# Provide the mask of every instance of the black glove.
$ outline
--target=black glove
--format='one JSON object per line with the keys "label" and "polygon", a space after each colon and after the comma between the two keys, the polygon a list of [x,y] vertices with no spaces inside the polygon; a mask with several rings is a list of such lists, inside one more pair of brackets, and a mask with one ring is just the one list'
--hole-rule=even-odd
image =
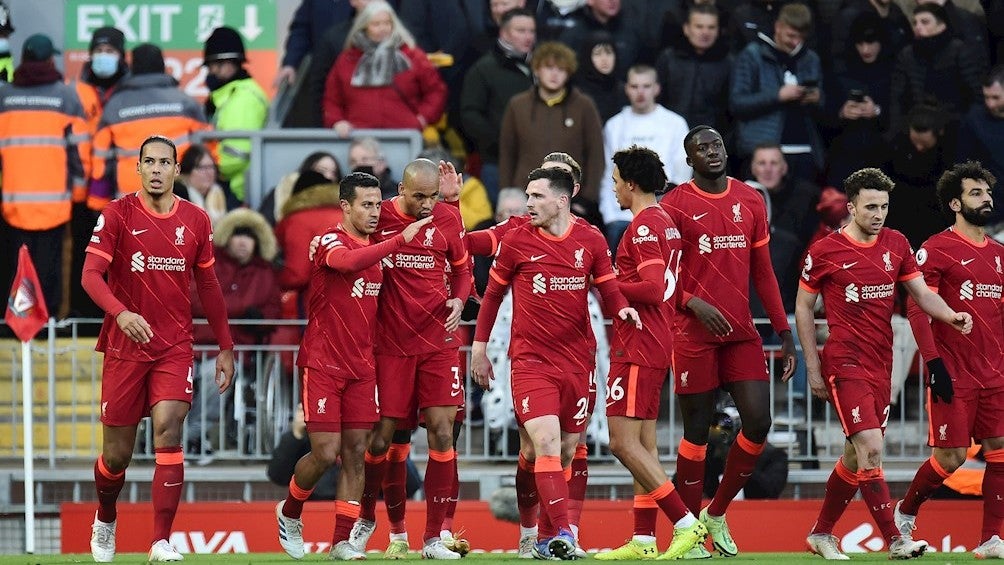
{"label": "black glove", "polygon": [[262,311],[257,308],[252,306],[246,309],[242,317],[242,318],[250,320],[257,320],[264,319],[264,315]]}
{"label": "black glove", "polygon": [[953,384],[950,376],[943,362],[940,358],[936,358],[927,362],[928,378],[927,384],[930,389],[933,402],[937,403],[940,399],[947,403],[951,403],[954,393]]}

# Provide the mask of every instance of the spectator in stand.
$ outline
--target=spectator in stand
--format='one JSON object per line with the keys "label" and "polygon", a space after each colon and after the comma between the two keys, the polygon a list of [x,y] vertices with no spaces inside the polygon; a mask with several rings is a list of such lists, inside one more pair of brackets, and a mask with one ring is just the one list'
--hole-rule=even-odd
{"label": "spectator in stand", "polygon": [[952,0],[919,0],[918,4],[934,4],[943,8],[946,16],[945,22],[951,35],[960,40],[970,49],[978,64],[981,74],[990,68],[990,46],[987,23],[980,15],[959,6]]}
{"label": "spectator in stand", "polygon": [[320,174],[330,181],[336,183],[340,181],[343,176],[341,166],[334,155],[326,151],[319,151],[310,154],[303,160],[297,170],[287,174],[281,178],[277,186],[266,195],[258,211],[268,220],[270,225],[274,226],[283,217],[282,208],[291,195],[292,189],[301,174],[307,171],[312,170]]}
{"label": "spectator in stand", "polygon": [[193,133],[209,130],[202,110],[196,101],[181,91],[176,80],[165,72],[165,62],[160,48],[150,43],[136,46],[132,52],[131,73],[121,81],[106,105],[94,139],[93,159],[87,204],[93,210],[100,211],[113,199],[139,190],[141,179],[135,174],[136,158],[141,144],[148,136],[150,131],[155,131],[173,141],[181,154],[189,147]]}
{"label": "spectator in stand", "polygon": [[625,91],[631,104],[605,123],[603,130],[605,158],[605,171],[600,183],[599,203],[605,226],[605,234],[611,251],[616,253],[621,236],[634,216],[630,209],[622,209],[615,194],[613,177],[614,167],[613,156],[619,151],[635,146],[644,147],[653,151],[659,156],[668,183],[673,186],[687,182],[692,176],[692,170],[688,163],[683,141],[689,130],[688,124],[684,118],[660,105],[656,101],[660,91],[659,80],[655,69],[647,65],[635,65],[628,72]]}
{"label": "spectator in stand", "polygon": [[440,119],[446,104],[446,86],[424,52],[417,46],[410,32],[404,27],[390,5],[380,0],[368,4],[355,18],[343,51],[328,74],[325,85],[323,103],[325,127],[333,128],[338,136],[347,138],[353,129],[410,129],[421,130]]}
{"label": "spectator in stand", "polygon": [[991,58],[991,65],[1004,64],[1004,0],[981,0],[981,2],[988,25],[989,39],[991,48],[990,52]]}
{"label": "spectator in stand", "polygon": [[[123,33],[114,27],[100,27],[93,32],[89,47],[89,60],[83,64],[80,79],[73,82],[84,109],[89,131],[93,135],[97,130],[103,109],[119,83],[130,72],[125,60],[125,41]],[[99,213],[86,206],[87,191],[80,191],[73,194],[73,209],[70,229],[73,243],[70,279],[70,316],[98,318],[103,315],[81,286],[82,271],[86,247]]]}
{"label": "spectator in stand", "polygon": [[934,100],[928,100],[915,106],[908,115],[906,128],[892,139],[888,162],[883,167],[895,183],[895,190],[889,194],[889,211],[886,221],[886,225],[903,233],[914,249],[919,249],[928,238],[948,226],[949,222],[941,210],[937,194],[936,183],[941,176],[954,162],[956,150],[951,136],[945,136],[950,117]]}
{"label": "spectator in stand", "polygon": [[[647,0],[651,2],[659,2],[657,9],[662,11],[662,15],[658,40],[656,44],[656,52],[661,52],[673,48],[683,47],[689,42],[683,31],[683,27],[686,23],[693,8],[699,6],[715,8],[717,15],[717,28],[716,39],[722,43],[727,51],[731,51],[731,44],[729,40],[729,12],[719,6],[718,0],[671,0],[663,4],[663,0]],[[646,14],[652,14],[650,10],[646,9]]]}
{"label": "spectator in stand", "polygon": [[[1004,63],[996,66],[985,78],[982,85],[983,105],[974,105],[962,120],[959,138],[959,159],[971,159],[980,161],[997,179],[1004,179]],[[994,211],[990,220],[991,225],[1000,222],[1004,215],[1004,191],[998,189],[994,194]]]}
{"label": "spectator in stand", "polygon": [[625,83],[615,72],[617,57],[615,44],[612,35],[603,29],[592,33],[577,56],[582,63],[573,81],[575,86],[592,99],[598,110],[602,123],[605,123],[612,117],[621,111],[629,102],[625,92]]}
{"label": "spectator in stand", "polygon": [[730,93],[731,110],[737,121],[737,149],[741,158],[748,159],[756,146],[762,143],[773,143],[782,145],[792,174],[808,179],[814,179],[818,171],[822,170],[824,150],[821,138],[816,128],[816,119],[822,104],[822,71],[819,56],[804,44],[812,25],[811,13],[804,4],[794,3],[782,7],[774,26],[773,38],[760,33],[757,40],[746,46],[736,59]]}
{"label": "spectator in stand", "polygon": [[[277,274],[271,262],[276,256],[276,238],[264,217],[253,210],[242,208],[228,213],[219,219],[214,228],[214,270],[223,293],[223,299],[229,320],[245,320],[278,319],[280,307],[280,292]],[[197,354],[195,368],[198,377],[187,423],[190,451],[207,455],[212,452],[211,438],[218,437],[214,432],[221,419],[221,401],[206,393],[217,389],[214,379],[215,357]],[[231,325],[231,333],[235,345],[266,345],[275,326],[255,325]],[[195,344],[214,344],[215,340],[209,325],[194,325],[193,337]],[[206,318],[206,311],[195,285],[191,287],[192,315],[196,318]],[[254,374],[255,355],[245,355],[243,359],[250,374]],[[225,392],[223,405],[233,410],[228,397],[232,393],[232,389]],[[239,430],[231,429],[227,433],[236,434]]]}
{"label": "spectator in stand", "polygon": [[598,203],[598,188],[604,165],[602,127],[596,107],[590,99],[567,82],[577,69],[576,55],[569,47],[557,42],[544,42],[535,49],[531,63],[537,84],[529,90],[513,97],[503,117],[499,148],[499,182],[501,186],[525,186],[526,175],[539,166],[541,157],[557,146],[583,165],[582,198],[593,203]]}
{"label": "spectator in stand", "polygon": [[333,26],[344,21],[350,21],[353,16],[353,2],[322,0],[301,0],[300,4],[290,21],[288,34],[285,43],[285,52],[273,86],[278,87],[284,83],[292,84],[296,80],[297,72],[303,59],[322,43],[322,36]]}
{"label": "spectator in stand", "polygon": [[871,17],[865,20],[875,29],[874,34],[882,39],[884,56],[894,60],[897,54],[911,42],[913,35],[911,22],[898,3],[892,0],[849,0],[839,12],[832,28],[831,56],[841,60],[853,55],[851,42],[856,42],[859,38],[852,37],[856,22],[866,14]]}
{"label": "spectator in stand", "polygon": [[751,43],[756,43],[759,36],[770,37],[774,32],[776,20],[782,8],[792,2],[788,0],[739,0],[732,8],[730,12],[730,26],[728,34],[733,52],[738,53]]}
{"label": "spectator in stand", "polygon": [[934,3],[916,5],[913,11],[913,23],[914,39],[912,44],[901,51],[897,58],[892,76],[890,110],[890,135],[903,131],[907,112],[926,97],[933,96],[947,111],[955,116],[962,116],[977,99],[981,76],[979,61],[972,50],[952,35],[947,26],[947,15],[944,8]]}
{"label": "spectator in stand", "polygon": [[587,0],[540,0],[535,9],[538,31],[538,37],[541,42],[559,40],[562,33],[574,25],[578,11],[587,5]]}
{"label": "spectator in stand", "polygon": [[852,22],[849,37],[852,47],[837,60],[834,69],[834,80],[830,81],[826,99],[828,103],[827,115],[836,116],[835,131],[828,156],[827,183],[833,186],[841,186],[844,179],[861,167],[881,167],[886,146],[883,135],[888,124],[889,111],[883,112],[883,108],[889,108],[893,54],[887,40],[886,29],[878,15],[864,11]]}
{"label": "spectator in stand", "polygon": [[73,87],[65,84],[52,59],[56,51],[50,38],[40,33],[28,37],[22,48],[21,64],[15,69],[12,83],[0,83],[0,181],[3,220],[10,229],[2,244],[1,261],[7,278],[1,282],[9,289],[21,244],[27,244],[35,265],[49,312],[59,318],[62,294],[63,239],[71,214],[71,190],[82,190],[90,156],[90,138],[82,105]]}
{"label": "spectator in stand", "polygon": [[[472,39],[473,43],[472,47],[476,50],[479,58],[493,50],[499,35],[503,15],[510,10],[527,8],[526,0],[472,0],[468,0],[467,8],[472,14],[472,22],[475,32]],[[474,17],[474,14],[484,14],[479,17]],[[481,23],[477,23],[480,18]]]}
{"label": "spectator in stand", "polygon": [[536,25],[532,13],[521,8],[506,11],[500,20],[499,35],[491,51],[482,56],[469,70],[463,84],[460,106],[461,127],[481,160],[479,177],[484,184],[491,200],[496,200],[499,188],[499,141],[502,119],[510,99],[533,86],[533,76],[529,61],[536,39]]}
{"label": "spectator in stand", "polygon": [[0,2],[0,82],[11,82],[13,78],[14,66],[9,40],[10,36],[15,30],[12,23],[10,9],[4,2]]}
{"label": "spectator in stand", "polygon": [[[200,208],[206,211],[214,227],[232,206],[227,201],[227,194],[217,181],[218,177],[218,169],[209,148],[201,144],[192,144],[182,155],[179,165],[180,173],[176,182],[175,193],[185,198]],[[180,193],[178,183],[183,190],[184,194]]]}
{"label": "spectator in stand", "polygon": [[[266,473],[270,481],[274,484],[281,487],[287,488],[293,476],[296,463],[305,455],[311,451],[311,444],[307,434],[302,402],[298,402],[294,410],[293,419],[288,430],[282,433],[277,444],[272,451],[270,460],[267,465]],[[308,500],[336,500],[338,478],[340,470],[340,464],[336,464],[328,468],[312,490]]]}
{"label": "spectator in stand", "polygon": [[311,264],[308,255],[309,242],[314,236],[323,233],[324,229],[335,225],[342,219],[342,213],[339,203],[338,185],[314,170],[302,172],[293,187],[291,195],[282,208],[282,218],[274,228],[279,248],[283,256],[283,264],[279,274],[280,287],[284,290],[294,290],[300,293],[300,304],[306,304],[304,294],[309,285]]}
{"label": "spectator in stand", "polygon": [[350,145],[349,152],[349,171],[354,172],[364,172],[374,175],[380,182],[382,196],[385,200],[398,195],[399,181],[394,178],[378,141],[372,137],[361,137],[353,140]]}
{"label": "spectator in stand", "polygon": [[690,125],[707,124],[726,135],[733,129],[728,118],[729,84],[732,62],[727,43],[721,38],[720,11],[712,4],[698,4],[690,7],[681,30],[685,40],[680,44],[669,45],[661,52],[655,67],[660,79],[661,91],[659,100],[660,104],[682,116]]}
{"label": "spectator in stand", "polygon": [[592,32],[601,30],[609,32],[614,39],[617,56],[615,71],[617,77],[626,78],[627,70],[641,59],[643,48],[642,36],[639,30],[643,25],[644,15],[640,13],[637,3],[618,0],[587,0],[586,5],[574,12],[570,26],[560,34],[558,40],[580,53]]}
{"label": "spectator in stand", "polygon": [[810,181],[788,174],[788,166],[780,146],[776,144],[763,144],[754,149],[751,164],[752,180],[766,190],[769,202],[771,240],[769,245],[774,271],[780,287],[782,299],[786,312],[793,313],[801,259],[810,240],[819,223],[819,218],[815,210],[820,194],[820,188]]}

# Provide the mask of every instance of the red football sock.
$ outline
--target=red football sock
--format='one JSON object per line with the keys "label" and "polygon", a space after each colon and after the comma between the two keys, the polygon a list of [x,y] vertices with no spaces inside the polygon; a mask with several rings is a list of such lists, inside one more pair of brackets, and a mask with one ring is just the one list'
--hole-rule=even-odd
{"label": "red football sock", "polygon": [[843,463],[842,459],[838,459],[832,472],[826,484],[824,501],[816,521],[811,531],[812,534],[822,533],[831,534],[835,524],[839,519],[854,496],[858,489],[858,479],[856,474],[848,469]]}
{"label": "red football sock", "polygon": [[892,504],[887,483],[884,479],[884,474],[881,468],[859,469],[857,474],[859,486],[862,496],[867,505],[875,523],[888,543],[900,534],[894,523]]}
{"label": "red football sock", "polygon": [[713,516],[724,516],[728,506],[749,479],[754,469],[757,461],[764,448],[765,443],[755,443],[751,441],[740,431],[729,451],[726,462],[722,480],[708,508],[708,513]]}
{"label": "red football sock", "polygon": [[459,498],[459,485],[458,462],[458,458],[454,457],[452,461],[452,483],[450,499],[447,505],[446,514],[443,521],[442,529],[453,532],[453,523],[456,509]]}
{"label": "red football sock", "polygon": [[559,456],[538,456],[535,462],[534,475],[536,484],[540,499],[541,511],[547,514],[550,528],[545,532],[542,524],[538,537],[550,537],[556,534],[558,529],[570,530],[568,520],[568,486],[561,465]]}
{"label": "red football sock", "polygon": [[354,501],[348,501],[336,500],[335,506],[336,512],[335,528],[332,543],[334,545],[341,541],[348,540],[353,525],[360,513],[360,506],[358,502]]}
{"label": "red football sock", "polygon": [[689,511],[697,516],[701,510],[705,465],[705,461],[707,446],[693,444],[685,439],[681,439],[678,450],[676,477],[676,488]]}
{"label": "red football sock", "polygon": [[170,532],[180,499],[184,477],[184,454],[181,446],[155,449],[155,467],[151,495],[152,503],[154,510],[154,526],[151,544],[162,539],[167,540],[170,536]]}
{"label": "red football sock", "polygon": [[916,516],[922,503],[926,501],[943,483],[949,475],[932,455],[917,471],[902,501],[900,509],[904,514]]}
{"label": "red football sock", "polygon": [[569,496],[568,515],[569,523],[578,526],[580,522],[586,491],[588,476],[588,468],[587,459],[588,449],[587,445],[583,443],[578,443],[576,449],[571,465],[571,477],[568,483]]}
{"label": "red football sock", "polygon": [[[407,467],[407,459],[410,452],[411,443],[403,444],[391,443],[387,453],[387,469],[382,486],[384,500],[392,533],[406,533]],[[428,490],[425,494],[428,498]]]}
{"label": "red football sock", "polygon": [[103,457],[99,455],[94,467],[94,473],[98,502],[97,519],[106,523],[114,522],[117,517],[116,501],[124,485],[125,479],[125,470],[118,473],[111,472],[105,464]]}
{"label": "red football sock", "polygon": [[375,511],[376,501],[379,495],[388,464],[387,463],[387,454],[373,455],[367,450],[364,457],[365,462],[364,473],[364,490],[360,507],[360,518],[373,522],[376,522]]}
{"label": "red football sock", "polygon": [[634,497],[633,510],[634,526],[633,535],[655,536],[659,507],[650,494],[636,494]]}
{"label": "red football sock", "polygon": [[982,529],[981,534],[981,543],[996,535],[1000,535],[1002,523],[1004,519],[1004,504],[999,503],[1004,495],[1004,449],[985,452],[986,466],[982,483],[982,491],[984,500]]}
{"label": "red football sock", "polygon": [[535,464],[526,460],[521,452],[515,478],[515,484],[517,495],[517,503],[520,519],[520,525],[526,528],[537,527],[539,510],[537,489],[534,474]]}
{"label": "red football sock", "polygon": [[456,453],[452,448],[447,451],[440,451],[429,449],[429,457],[426,470],[424,488],[427,505],[426,525],[423,540],[439,539],[444,520],[451,495],[453,484],[453,472]]}
{"label": "red football sock", "polygon": [[287,497],[281,510],[283,515],[289,518],[301,518],[304,503],[310,496],[314,489],[304,489],[297,485],[294,475],[290,480]]}
{"label": "red football sock", "polygon": [[668,518],[674,524],[688,514],[688,509],[687,509],[671,481],[667,481],[652,491],[649,495]]}

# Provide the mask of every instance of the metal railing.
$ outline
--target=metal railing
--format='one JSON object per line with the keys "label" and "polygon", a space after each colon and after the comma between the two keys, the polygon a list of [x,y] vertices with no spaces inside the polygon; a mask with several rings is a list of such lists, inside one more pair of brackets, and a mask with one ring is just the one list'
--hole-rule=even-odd
{"label": "metal railing", "polygon": [[[287,429],[300,392],[296,365],[297,345],[238,346],[235,351],[237,369],[232,393],[222,397],[204,393],[208,387],[198,385],[184,440],[192,458],[235,462],[266,461],[280,434]],[[47,459],[51,469],[61,460],[94,458],[101,450],[99,413],[101,366],[100,354],[93,353],[94,339],[80,336],[94,333],[99,320],[69,319],[51,322],[34,342],[36,459]],[[775,424],[769,441],[787,449],[791,461],[833,461],[841,454],[844,440],[840,424],[830,406],[799,396],[792,381],[780,383],[779,345],[765,345],[771,379],[771,406]],[[886,437],[886,461],[920,461],[928,455],[923,386],[915,379],[900,387],[893,402]],[[509,425],[493,429],[475,417],[476,386],[466,370],[467,409],[457,449],[463,460],[486,462],[514,459],[517,434]],[[8,399],[0,400],[0,436],[12,439],[0,449],[0,457],[20,457],[22,445],[20,430],[22,404],[19,341],[0,341],[0,366],[10,367]],[[677,403],[672,400],[672,382],[664,393],[658,428],[660,456],[673,458],[682,432]],[[152,458],[152,430],[142,423],[142,433],[138,433],[136,459]],[[611,459],[602,433],[590,437],[591,456],[600,461]],[[215,346],[196,346],[196,367],[212,366]],[[232,324],[304,324],[300,321],[232,320]],[[901,345],[897,354],[909,367],[916,347]],[[424,434],[416,434],[415,454],[425,453]],[[604,404],[598,401],[593,418],[604,418]],[[602,400],[606,374],[596,374]],[[461,348],[469,362],[470,347]]]}

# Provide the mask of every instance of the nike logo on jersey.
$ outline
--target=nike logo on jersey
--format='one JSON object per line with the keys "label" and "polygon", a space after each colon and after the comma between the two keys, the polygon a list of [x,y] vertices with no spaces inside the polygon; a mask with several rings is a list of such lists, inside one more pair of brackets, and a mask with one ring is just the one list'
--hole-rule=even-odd
{"label": "nike logo on jersey", "polygon": [[452,391],[451,392],[451,397],[455,397],[459,395],[462,391],[460,390],[454,390]]}
{"label": "nike logo on jersey", "polygon": [[543,254],[541,255],[533,255],[530,257],[530,261],[534,261],[534,262],[547,256],[545,255],[547,254]]}
{"label": "nike logo on jersey", "polygon": [[706,213],[698,214],[693,215],[692,218],[694,221],[698,221],[702,218],[708,214],[707,211]]}
{"label": "nike logo on jersey", "polygon": [[844,269],[848,269],[852,267],[857,264],[857,261],[850,263],[846,263],[842,264],[842,268]]}
{"label": "nike logo on jersey", "polygon": [[966,266],[975,260],[976,259],[969,259],[967,260],[960,260],[960,263],[964,266]]}
{"label": "nike logo on jersey", "polygon": [[380,233],[381,236],[385,236],[390,235],[396,233],[397,230],[382,230]]}
{"label": "nike logo on jersey", "polygon": [[138,235],[139,235],[148,231],[148,229],[137,230],[133,229],[135,230],[131,230],[131,234],[135,236]]}
{"label": "nike logo on jersey", "polygon": [[701,482],[701,480],[695,480],[691,481],[687,480],[684,480],[684,484],[688,486],[692,486],[697,484]]}
{"label": "nike logo on jersey", "polygon": [[554,500],[549,500],[549,505],[553,505],[566,499],[563,496],[562,498],[552,499]]}

